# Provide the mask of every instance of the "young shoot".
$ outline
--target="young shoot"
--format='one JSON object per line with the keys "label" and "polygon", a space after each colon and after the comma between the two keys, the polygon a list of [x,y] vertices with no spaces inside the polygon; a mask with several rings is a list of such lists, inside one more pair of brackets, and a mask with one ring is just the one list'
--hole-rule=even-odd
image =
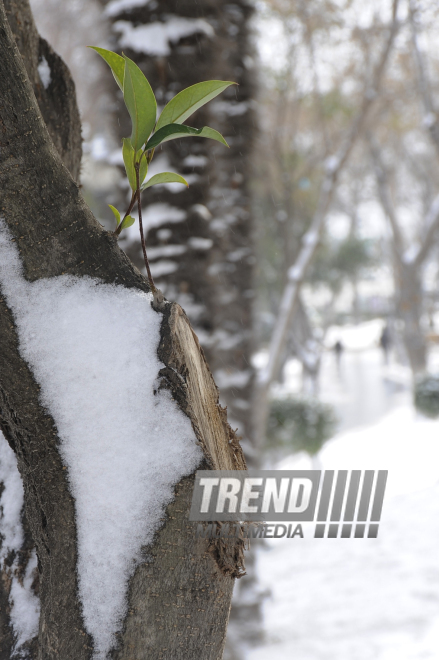
{"label": "young shoot", "polygon": [[114,77],[123,94],[124,101],[131,118],[132,126],[131,137],[123,139],[122,154],[128,180],[132,191],[130,204],[123,217],[115,207],[109,205],[116,218],[115,236],[119,236],[122,230],[132,225],[136,220],[130,215],[137,202],[140,235],[144,259],[149,282],[152,292],[157,292],[151,272],[147,255],[142,221],[141,192],[154,185],[175,182],[188,185],[187,181],[178,174],[170,172],[162,172],[145,181],[155,148],[161,144],[170,140],[195,136],[213,139],[228,146],[222,135],[214,129],[207,127],[198,129],[183,125],[184,121],[198,109],[234,83],[229,81],[205,81],[189,87],[179,93],[168,102],[157,121],[157,104],[154,94],[148,81],[138,66],[127,57],[102,48],[90,47],[99,54],[110,67]]}

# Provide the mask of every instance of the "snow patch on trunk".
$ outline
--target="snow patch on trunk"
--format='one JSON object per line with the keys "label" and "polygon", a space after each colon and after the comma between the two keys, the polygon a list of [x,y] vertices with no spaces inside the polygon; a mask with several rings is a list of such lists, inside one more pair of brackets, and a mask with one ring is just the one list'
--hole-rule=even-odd
{"label": "snow patch on trunk", "polygon": [[113,17],[125,11],[128,11],[134,8],[146,6],[150,0],[111,0],[106,6],[104,10],[104,14],[109,17]]}
{"label": "snow patch on trunk", "polygon": [[115,642],[115,633],[120,629],[126,609],[127,584],[141,558],[141,547],[150,543],[174,491],[174,485],[195,470],[203,456],[190,422],[167,392],[154,394],[158,372],[163,366],[157,356],[161,318],[150,306],[151,295],[87,277],[61,276],[29,283],[24,279],[18,251],[4,222],[0,218],[0,283],[17,325],[21,354],[29,364],[41,388],[41,400],[56,422],[61,442],[61,456],[67,467],[70,486],[75,502],[78,542],[78,565],[79,589],[86,628],[94,640],[96,660],[104,660]]}
{"label": "snow patch on trunk", "polygon": [[42,83],[45,89],[47,89],[51,82],[51,70],[49,65],[45,57],[43,56],[41,61],[38,65],[38,72]]}
{"label": "snow patch on trunk", "polygon": [[[142,214],[144,233],[146,238],[149,230],[160,226],[164,224],[173,224],[181,222],[185,220],[187,216],[187,212],[180,208],[164,203],[155,203],[143,208],[142,209]],[[131,215],[135,218],[136,222],[132,225],[122,232],[120,243],[122,247],[133,242],[140,241],[138,215],[134,210]],[[147,252],[149,256],[148,247]]]}
{"label": "snow patch on trunk", "polygon": [[21,516],[24,500],[23,484],[18,470],[15,454],[0,431],[0,482],[4,487],[0,500],[0,535],[1,539],[0,556],[0,565],[7,573],[11,581],[9,600],[11,606],[10,617],[15,636],[15,645],[14,652],[12,657],[16,657],[24,643],[30,640],[38,634],[38,630],[40,606],[39,600],[32,591],[33,574],[37,564],[37,560],[35,550],[30,558],[22,580],[17,577],[18,562],[16,557],[11,566],[6,567],[5,561],[11,553],[17,553],[21,550],[24,540]]}
{"label": "snow patch on trunk", "polygon": [[157,22],[135,27],[130,22],[121,20],[114,23],[114,29],[122,34],[119,38],[119,48],[129,48],[135,51],[150,55],[163,57],[170,55],[171,51],[170,44],[177,43],[183,38],[196,34],[204,34],[209,37],[214,36],[214,31],[211,25],[205,19],[191,19],[175,16],[168,16],[164,22]]}

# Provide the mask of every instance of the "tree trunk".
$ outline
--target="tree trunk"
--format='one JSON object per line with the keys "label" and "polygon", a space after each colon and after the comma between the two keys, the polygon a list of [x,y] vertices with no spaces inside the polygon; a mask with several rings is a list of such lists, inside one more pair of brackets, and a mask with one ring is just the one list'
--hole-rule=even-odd
{"label": "tree trunk", "polygon": [[[153,278],[169,298],[181,304],[195,329],[220,390],[221,403],[226,406],[230,423],[241,437],[249,460],[254,467],[258,459],[253,444],[253,415],[251,410],[254,373],[251,358],[253,351],[253,270],[255,261],[253,243],[253,221],[250,210],[249,184],[255,124],[253,101],[255,91],[253,51],[250,45],[249,24],[252,8],[246,0],[225,4],[211,0],[161,0],[159,8],[151,3],[125,9],[104,0],[115,36],[114,49],[125,52],[142,69],[156,93],[161,106],[182,89],[207,79],[231,80],[239,83],[239,87],[232,87],[184,123],[198,127],[208,124],[226,136],[230,149],[203,139],[180,140],[167,143],[162,152],[156,153],[153,163],[162,161],[161,169],[175,171],[186,177],[191,187],[172,192],[162,187],[153,187],[143,196],[148,205],[144,214],[150,217],[155,208],[164,214],[161,222],[147,228],[146,242]],[[260,637],[262,617],[261,600],[255,581],[253,552],[246,555],[250,573],[237,584],[225,657],[238,657],[241,643],[256,643]],[[138,268],[144,268],[140,238],[120,242]],[[180,39],[167,40],[167,28],[173,21],[185,26],[186,32]],[[122,98],[112,80],[118,117],[125,117]],[[130,129],[126,120],[117,124],[119,139],[128,135]],[[135,48],[133,35],[147,28],[151,29]],[[156,38],[161,33],[164,39],[161,51]],[[123,204],[127,205],[126,193],[122,191]]]}
{"label": "tree trunk", "polygon": [[[48,134],[0,1],[0,211],[20,255],[26,283],[68,274],[80,278],[91,276],[105,283],[119,283],[120,287],[148,292],[147,283],[120,250],[113,236],[102,229],[90,213]],[[86,627],[78,592],[78,536],[75,502],[69,487],[69,476],[60,454],[61,438],[50,412],[40,399],[40,385],[19,344],[16,312],[12,312],[3,279],[0,303],[0,416],[2,429],[17,458],[18,467],[24,483],[26,515],[37,548],[40,585],[41,610],[37,657],[42,660],[89,659],[93,654],[94,641]],[[176,483],[174,501],[168,505],[163,524],[145,550],[147,558],[139,564],[129,580],[127,611],[112,654],[114,658],[221,658],[234,578],[242,572],[242,542],[237,539],[222,553],[209,552],[209,540],[195,539],[193,526],[187,519],[193,474]],[[195,335],[179,306],[163,302],[157,312],[162,314],[159,358],[165,366],[160,373],[160,388],[167,388],[190,421],[204,453],[203,465],[218,469],[243,469],[245,465],[240,447],[218,402],[218,393]]]}
{"label": "tree trunk", "polygon": [[[252,341],[253,265],[252,222],[248,187],[253,135],[255,131],[252,99],[254,95],[253,66],[249,36],[249,19],[253,10],[246,0],[238,0],[232,4],[224,4],[211,0],[162,0],[158,8],[154,2],[126,8],[105,1],[115,37],[114,49],[125,53],[137,63],[157,92],[158,103],[162,106],[181,89],[208,79],[230,80],[239,83],[239,87],[231,87],[185,122],[196,127],[209,125],[223,133],[231,149],[204,139],[181,140],[170,142],[156,154],[153,163],[162,164],[161,169],[179,172],[190,182],[189,191],[181,186],[175,191],[156,186],[144,194],[145,214],[153,220],[153,226],[146,224],[147,244],[153,277],[168,297],[182,305],[195,329],[219,387],[222,401],[227,407],[231,423],[247,441],[252,438],[250,406],[254,371],[251,365]],[[143,260],[139,237],[121,242],[121,246],[141,270]],[[129,134],[128,116],[122,109],[122,96],[113,84],[117,107],[119,139]],[[181,36],[172,36],[172,25],[181,30]],[[163,216],[159,223],[152,215],[159,210]],[[128,205],[124,194],[123,204]]]}
{"label": "tree trunk", "polygon": [[[50,46],[37,32],[28,0],[5,0],[5,12],[24,64],[42,115],[51,138],[64,164],[69,170],[75,180],[79,181],[79,176],[82,152],[81,125],[76,100],[75,87],[69,71],[60,57],[52,50]],[[0,551],[2,558],[0,588],[0,660],[9,660],[17,641],[11,622],[11,589],[14,578],[22,585],[24,576],[29,568],[35,546],[24,508],[20,512],[23,533],[20,545],[11,550],[7,545],[7,538],[0,539]],[[37,658],[37,637],[28,640],[14,656]],[[50,82],[46,79],[44,85],[41,79],[38,67],[46,62],[49,70]],[[38,596],[39,586],[38,571],[31,586],[31,592]],[[5,489],[5,484],[0,482],[0,506],[4,509],[1,495]],[[4,464],[4,457],[0,456],[0,462]],[[0,428],[2,428],[2,418],[0,414]]]}
{"label": "tree trunk", "polygon": [[408,356],[413,376],[425,372],[427,364],[427,351],[425,334],[421,326],[423,295],[421,279],[418,264],[407,264],[402,261],[401,257],[397,257],[395,266],[396,284],[396,302],[398,315],[404,323],[403,335],[405,348]]}
{"label": "tree trunk", "polygon": [[41,113],[51,138],[63,162],[75,180],[79,182],[79,176],[82,152],[81,124],[76,99],[75,86],[69,71],[63,61],[37,32],[28,0],[5,0],[4,4],[7,18],[19,49]]}

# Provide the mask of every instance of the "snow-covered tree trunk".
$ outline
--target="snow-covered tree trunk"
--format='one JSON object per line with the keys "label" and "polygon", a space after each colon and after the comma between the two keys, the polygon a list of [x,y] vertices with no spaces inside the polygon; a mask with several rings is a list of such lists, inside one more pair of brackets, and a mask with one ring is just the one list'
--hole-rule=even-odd
{"label": "snow-covered tree trunk", "polygon": [[[230,422],[246,440],[252,439],[250,406],[253,374],[250,358],[252,351],[253,254],[252,229],[248,183],[254,126],[252,99],[254,94],[253,67],[249,37],[249,19],[253,9],[247,0],[238,0],[232,4],[202,0],[163,0],[159,3],[136,0],[104,0],[106,14],[112,23],[113,49],[124,52],[138,64],[156,92],[159,105],[163,105],[180,90],[207,79],[231,80],[240,83],[200,110],[186,123],[198,127],[209,125],[223,133],[231,149],[200,139],[172,141],[153,160],[161,169],[179,172],[190,182],[189,191],[180,185],[151,188],[144,197],[148,253],[154,278],[167,297],[181,303],[194,327],[221,392],[221,400],[227,405]],[[140,269],[143,261],[139,238],[134,230],[122,246]],[[119,138],[129,134],[128,117],[122,111],[122,98],[114,84],[114,93],[118,95],[117,116],[127,118],[119,124]]]}
{"label": "snow-covered tree trunk", "polygon": [[[14,452],[23,482],[26,516],[37,551],[41,609],[36,657],[46,660],[103,658],[221,658],[234,580],[242,571],[242,542],[238,540],[211,547],[208,540],[195,538],[194,525],[187,521],[195,468],[243,469],[243,455],[218,400],[218,393],[197,339],[180,307],[165,301],[152,308],[147,283],[122,252],[113,237],[99,226],[81,197],[78,186],[65,167],[45,126],[0,0],[0,417],[2,431]],[[20,609],[18,627],[12,628],[2,593],[2,625],[7,634],[1,648],[2,658],[12,657],[11,645],[20,642],[17,630],[26,623],[26,611]],[[48,57],[39,74],[44,88],[49,90],[55,72]]]}
{"label": "snow-covered tree trunk", "polygon": [[[37,657],[38,600],[39,576],[34,564],[36,559],[35,547],[23,504],[23,487],[16,463],[16,456],[10,451],[0,431],[0,569],[1,573],[0,588],[0,660],[9,660],[15,648],[15,657]],[[4,0],[5,12],[23,61],[43,118],[52,140],[65,165],[75,179],[79,178],[82,151],[81,128],[73,82],[65,64],[37,32],[28,0]],[[2,428],[2,417],[0,413],[0,428]]]}

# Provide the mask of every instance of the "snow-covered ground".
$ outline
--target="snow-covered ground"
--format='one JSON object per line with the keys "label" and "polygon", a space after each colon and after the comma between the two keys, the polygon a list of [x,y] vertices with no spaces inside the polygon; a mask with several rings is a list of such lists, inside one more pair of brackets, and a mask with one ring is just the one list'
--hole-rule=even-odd
{"label": "snow-covered ground", "polygon": [[[325,354],[322,368],[321,397],[334,405],[341,419],[341,429],[336,437],[325,446],[320,456],[323,469],[389,469],[389,478],[378,539],[313,539],[310,528],[304,528],[306,538],[267,540],[265,548],[258,550],[258,575],[262,588],[271,592],[264,605],[265,642],[260,646],[246,653],[246,660],[263,660],[267,658],[303,660],[431,660],[439,658],[439,560],[436,555],[439,541],[439,421],[427,420],[416,414],[411,404],[411,395],[404,378],[395,376],[395,368],[384,366],[382,356],[377,348],[360,351],[345,352],[338,370],[334,354]],[[285,459],[278,468],[311,468],[309,459],[303,454]],[[285,387],[294,389],[294,365],[291,368]]]}

